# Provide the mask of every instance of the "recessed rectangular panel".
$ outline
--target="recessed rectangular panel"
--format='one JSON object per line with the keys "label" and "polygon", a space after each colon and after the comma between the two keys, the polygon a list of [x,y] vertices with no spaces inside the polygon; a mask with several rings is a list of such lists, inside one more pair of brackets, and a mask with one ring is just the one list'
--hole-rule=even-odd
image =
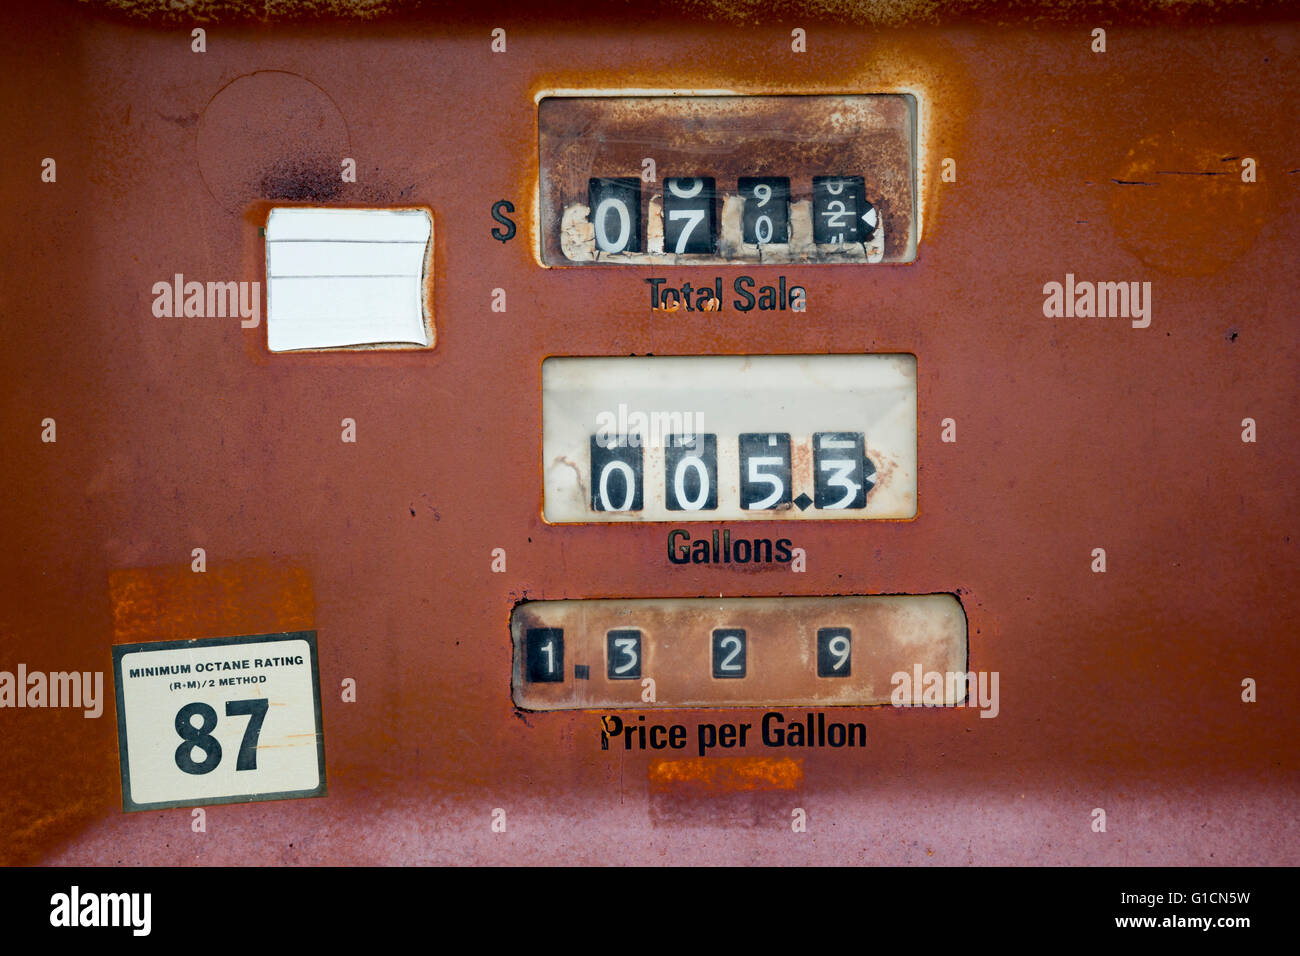
{"label": "recessed rectangular panel", "polygon": [[[527,710],[700,707],[853,706],[921,703],[923,687],[932,687],[930,704],[954,705],[966,699],[967,623],[961,603],[951,594],[873,596],[561,600],[528,602],[516,606],[510,620],[514,646],[513,695],[516,705]],[[539,632],[565,647],[566,671],[537,670],[534,646]],[[646,679],[654,681],[654,701],[646,700]]]}
{"label": "recessed rectangular panel", "polygon": [[544,515],[549,522],[770,520],[856,518],[910,518],[916,515],[916,358],[910,354],[548,358],[542,368]]}
{"label": "recessed rectangular panel", "polygon": [[915,258],[917,238],[916,167],[916,101],[908,94],[865,95],[635,96],[546,97],[539,103],[541,258],[544,265],[644,264],[909,262]]}

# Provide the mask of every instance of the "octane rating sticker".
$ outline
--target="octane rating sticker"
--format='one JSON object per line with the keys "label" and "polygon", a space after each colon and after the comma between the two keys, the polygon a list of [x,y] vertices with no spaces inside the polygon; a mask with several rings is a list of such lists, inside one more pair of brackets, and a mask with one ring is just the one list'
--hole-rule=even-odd
{"label": "octane rating sticker", "polygon": [[113,646],[124,811],[281,799],[324,795],[326,788],[316,637],[311,631]]}

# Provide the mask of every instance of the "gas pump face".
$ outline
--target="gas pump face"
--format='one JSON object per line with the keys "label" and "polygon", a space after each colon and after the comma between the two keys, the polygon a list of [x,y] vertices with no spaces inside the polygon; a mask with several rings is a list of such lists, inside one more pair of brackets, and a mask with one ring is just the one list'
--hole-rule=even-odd
{"label": "gas pump face", "polygon": [[163,4],[7,5],[0,16],[13,95],[0,102],[7,137],[3,436],[4,601],[0,603],[0,858],[9,863],[1227,863],[1295,863],[1296,713],[1290,697],[1297,665],[1297,355],[1300,24],[1290,6],[1069,4],[1042,12],[980,3],[930,18],[918,7],[564,4],[539,12],[489,14],[466,3],[366,16],[292,9],[249,20],[231,3],[183,16]]}

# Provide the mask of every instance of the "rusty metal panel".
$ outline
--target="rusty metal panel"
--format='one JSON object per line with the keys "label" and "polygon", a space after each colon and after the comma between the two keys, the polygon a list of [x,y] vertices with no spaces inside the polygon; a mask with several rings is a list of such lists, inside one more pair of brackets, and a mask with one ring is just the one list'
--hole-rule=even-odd
{"label": "rusty metal panel", "polygon": [[[455,4],[353,20],[204,4],[202,21],[157,5],[4,4],[0,42],[6,64],[3,280],[0,675],[103,674],[103,706],[0,706],[0,859],[9,864],[489,863],[1282,864],[1297,862],[1297,539],[1297,286],[1300,29],[1293,6],[1065,4],[1042,10],[977,2],[947,14],[909,4],[784,6],[772,17],[743,4],[579,5],[507,14]],[[669,561],[670,521],[549,524],[542,518],[542,363],[550,356],[828,355],[916,355],[916,515],[913,520],[701,522],[689,530],[789,538],[802,564]],[[511,614],[521,602],[957,594],[967,619],[968,671],[999,679],[1001,707],[811,708],[867,730],[865,748],[747,745],[704,755],[602,746],[604,712],[515,710]],[[555,212],[592,172],[580,161],[556,194],[542,160],[550,106],[616,92],[764,97],[908,96],[915,99],[915,258],[901,246],[881,264],[803,262],[555,267]],[[113,645],[292,632],[316,632],[329,795],[207,807],[208,829],[196,832],[188,807],[124,814],[111,674]],[[265,226],[270,208],[293,206],[431,209],[433,348],[269,353],[264,318],[164,311],[153,289],[176,281],[266,283]],[[807,292],[804,310],[705,311],[651,307],[645,278],[724,288],[738,275]],[[750,707],[672,711],[693,739],[764,715]],[[691,173],[739,183],[739,159],[702,157]],[[689,138],[662,133],[684,162]]]}

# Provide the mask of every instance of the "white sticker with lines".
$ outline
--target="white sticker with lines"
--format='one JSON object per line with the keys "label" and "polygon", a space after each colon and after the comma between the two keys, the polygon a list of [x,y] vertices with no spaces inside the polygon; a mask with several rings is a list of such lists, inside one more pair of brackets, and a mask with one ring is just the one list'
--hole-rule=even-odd
{"label": "white sticker with lines", "polygon": [[272,209],[266,227],[268,348],[273,352],[395,343],[429,346],[431,339],[425,305],[425,279],[432,228],[430,212],[422,209],[333,209],[288,207]]}

